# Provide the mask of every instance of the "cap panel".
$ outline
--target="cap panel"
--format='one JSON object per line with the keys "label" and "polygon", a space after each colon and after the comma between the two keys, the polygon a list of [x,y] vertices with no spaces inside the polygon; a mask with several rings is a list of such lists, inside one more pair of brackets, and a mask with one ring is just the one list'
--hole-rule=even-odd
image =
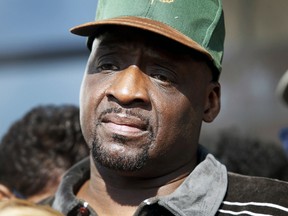
{"label": "cap panel", "polygon": [[124,16],[128,16],[145,17],[145,16],[151,5],[148,3],[152,0],[98,0],[98,3],[96,12],[96,16],[95,20],[102,20],[107,19]]}
{"label": "cap panel", "polygon": [[99,0],[96,16],[96,21],[99,20],[109,19],[124,16],[132,16],[148,18],[154,20],[164,23],[171,27],[176,29],[183,34],[189,37],[201,45],[205,45],[208,44],[210,37],[220,17],[221,7],[218,0],[172,0],[168,1],[162,0],[116,0]]}

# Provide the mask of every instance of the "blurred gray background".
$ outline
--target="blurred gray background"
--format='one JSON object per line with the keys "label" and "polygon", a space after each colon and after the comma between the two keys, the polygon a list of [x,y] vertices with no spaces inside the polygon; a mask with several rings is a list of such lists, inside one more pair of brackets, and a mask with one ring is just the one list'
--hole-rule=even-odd
{"label": "blurred gray background", "polygon": [[[97,3],[97,0],[51,0],[47,1],[31,0],[0,0],[0,139],[8,129],[11,124],[22,116],[33,107],[42,104],[79,104],[78,99],[80,85],[86,62],[89,53],[85,46],[85,38],[75,36],[69,33],[69,28],[79,24],[93,20]],[[221,130],[232,129],[246,136],[251,136],[279,143],[278,133],[281,128],[288,126],[288,106],[284,105],[275,94],[275,89],[280,78],[288,68],[288,4],[287,0],[223,0],[226,26],[226,40],[222,74],[220,80],[222,87],[222,110],[217,119],[211,124],[204,124],[200,141],[216,136]]]}

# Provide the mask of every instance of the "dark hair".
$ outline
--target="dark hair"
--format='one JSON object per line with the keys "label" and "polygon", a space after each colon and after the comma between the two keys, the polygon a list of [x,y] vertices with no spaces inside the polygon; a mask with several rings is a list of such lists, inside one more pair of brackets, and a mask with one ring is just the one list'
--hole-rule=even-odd
{"label": "dark hair", "polygon": [[46,187],[49,183],[58,181],[61,174],[78,161],[87,156],[89,152],[80,129],[79,116],[79,108],[73,105],[62,105],[60,106],[48,105],[34,108],[30,111],[21,119],[15,122],[9,129],[1,141],[0,148],[0,182],[6,186],[12,191],[17,192],[27,197],[36,194]]}
{"label": "dark hair", "polygon": [[281,180],[288,181],[288,160],[285,154],[285,152],[281,145],[274,143],[270,141],[265,141],[255,138],[244,136],[237,134],[237,130],[232,129],[220,132],[219,139],[215,143],[211,143],[206,146],[216,158],[218,158],[222,163],[226,165],[228,171],[246,175],[266,177],[271,178],[275,178]]}

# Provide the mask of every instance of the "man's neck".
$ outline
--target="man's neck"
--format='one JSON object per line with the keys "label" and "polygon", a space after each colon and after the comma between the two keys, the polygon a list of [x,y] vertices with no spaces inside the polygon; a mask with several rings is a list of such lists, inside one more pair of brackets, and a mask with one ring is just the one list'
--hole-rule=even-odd
{"label": "man's neck", "polygon": [[121,216],[133,215],[140,203],[146,199],[151,197],[168,195],[174,191],[186,178],[195,167],[195,163],[193,162],[182,167],[178,170],[169,174],[152,178],[142,178],[138,177],[124,176],[116,172],[112,172],[108,170],[104,170],[99,171],[99,166],[97,169],[92,159],[91,162],[91,175],[90,180],[83,185],[77,195],[77,197],[87,201],[92,208],[96,211],[98,215],[105,216],[107,215],[112,216],[114,215]]}

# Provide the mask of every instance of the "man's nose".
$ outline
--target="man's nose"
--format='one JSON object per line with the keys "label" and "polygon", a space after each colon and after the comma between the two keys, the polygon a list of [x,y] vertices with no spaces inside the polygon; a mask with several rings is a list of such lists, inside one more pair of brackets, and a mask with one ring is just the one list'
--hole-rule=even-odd
{"label": "man's nose", "polygon": [[129,105],[135,103],[148,103],[149,101],[148,88],[147,83],[147,79],[146,75],[142,72],[138,66],[132,65],[125,69],[125,70],[118,72],[117,77],[111,84],[111,85],[106,91],[106,95],[108,98],[112,98],[122,105]]}

